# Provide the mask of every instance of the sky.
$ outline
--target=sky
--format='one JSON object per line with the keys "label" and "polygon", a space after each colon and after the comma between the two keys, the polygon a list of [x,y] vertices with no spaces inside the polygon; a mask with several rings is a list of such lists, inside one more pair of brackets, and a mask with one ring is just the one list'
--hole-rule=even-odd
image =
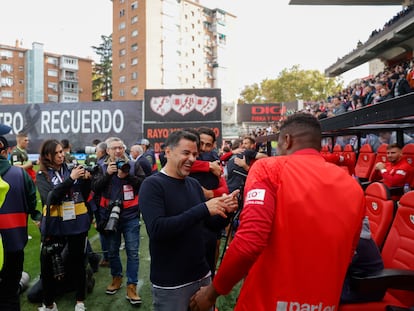
{"label": "sky", "polygon": [[[358,41],[366,42],[373,30],[382,29],[385,23],[401,10],[402,6],[297,6],[289,5],[289,0],[200,0],[201,4],[209,8],[220,8],[237,16],[237,34],[234,42],[237,52],[234,60],[239,72],[237,86],[241,91],[246,85],[259,84],[265,79],[276,79],[282,70],[298,65],[304,70],[318,70],[323,72],[338,59],[352,51],[356,46]],[[97,59],[91,46],[97,46],[102,42],[101,35],[109,35],[112,31],[112,0],[14,0],[2,3],[2,16],[0,20],[0,44],[15,46],[16,39],[21,43],[21,47],[31,49],[33,41],[43,43],[45,52]],[[341,76],[346,84],[356,78],[361,78],[368,75],[368,66],[364,65]]]}

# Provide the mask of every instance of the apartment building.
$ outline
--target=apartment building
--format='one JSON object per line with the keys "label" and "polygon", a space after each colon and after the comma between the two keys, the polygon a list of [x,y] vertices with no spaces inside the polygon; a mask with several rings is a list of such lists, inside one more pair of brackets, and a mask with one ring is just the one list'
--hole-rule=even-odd
{"label": "apartment building", "polygon": [[178,0],[113,0],[113,14],[112,55],[113,59],[112,78],[113,87],[112,92],[112,100],[144,100],[144,89],[151,89],[221,88],[223,101],[235,101],[238,95],[235,84],[235,71],[231,61],[235,58],[232,52],[232,32],[235,26],[236,16],[219,9],[210,9],[200,5],[198,1]]}
{"label": "apartment building", "polygon": [[26,49],[19,47],[19,42],[16,40],[16,46],[12,46],[0,45],[0,104],[18,104],[72,102],[87,102],[92,101],[92,60],[73,56],[61,55],[44,52],[42,43],[33,42],[32,49]]}

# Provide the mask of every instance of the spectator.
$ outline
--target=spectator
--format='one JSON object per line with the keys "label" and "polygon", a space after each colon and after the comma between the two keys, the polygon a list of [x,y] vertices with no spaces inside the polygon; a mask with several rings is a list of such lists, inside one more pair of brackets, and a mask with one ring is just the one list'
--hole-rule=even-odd
{"label": "spectator", "polygon": [[147,158],[143,156],[144,152],[142,146],[140,145],[132,145],[130,149],[130,155],[132,160],[137,162],[142,168],[144,172],[146,177],[150,176],[152,174],[152,170],[151,165]]}
{"label": "spectator", "polygon": [[[252,149],[244,149],[243,153],[238,154],[234,154],[227,163],[227,184],[230,192],[240,188],[241,185],[244,184],[244,179],[248,172],[250,168],[255,160],[267,157],[267,155],[263,153],[260,153]],[[232,146],[233,150],[238,149],[239,145],[236,141]],[[249,145],[249,139],[242,140],[247,142],[243,146]]]}
{"label": "spectator", "polygon": [[411,92],[411,89],[409,85],[407,80],[403,77],[405,76],[395,73],[390,78],[392,82],[391,93],[393,97],[397,97]]}
{"label": "spectator", "polygon": [[283,310],[328,308],[332,310],[337,309],[346,272],[357,244],[365,211],[364,194],[358,183],[342,169],[326,162],[320,154],[321,142],[321,127],[316,118],[307,113],[297,113],[287,118],[280,130],[278,145],[280,156],[260,160],[255,163],[248,175],[245,190],[245,203],[240,218],[240,226],[221,263],[212,284],[201,288],[191,299],[191,309],[201,311],[210,309],[218,296],[227,294],[240,279],[245,278],[234,310]]}
{"label": "spectator", "polygon": [[140,237],[139,230],[140,230],[138,200],[138,192],[145,175],[141,167],[130,160],[125,154],[125,149],[123,141],[120,138],[114,137],[106,139],[108,157],[93,176],[92,183],[92,189],[96,195],[101,196],[99,207],[101,221],[98,225],[98,230],[105,233],[108,246],[108,257],[110,264],[112,278],[112,282],[106,289],[107,294],[112,295],[116,293],[122,285],[122,265],[119,254],[119,250],[121,243],[121,234],[124,237],[127,260],[126,270],[127,282],[127,293],[126,297],[132,305],[138,305],[142,303],[141,297],[137,293],[139,262],[138,254]]}
{"label": "spectator", "polygon": [[147,140],[149,139],[142,139],[136,143],[142,147],[144,151],[143,155],[149,162],[151,166],[152,174],[158,172],[158,167],[156,161],[155,153],[153,149],[152,149],[149,141]]}
{"label": "spectator", "polygon": [[26,170],[26,171],[34,182],[36,179],[36,173],[33,167],[37,161],[30,161],[28,155],[27,150],[29,142],[29,139],[27,134],[23,132],[19,132],[16,136],[16,141],[17,145],[13,150],[11,154],[10,160],[12,165],[19,166]]}
{"label": "spectator", "polygon": [[90,173],[80,165],[69,169],[65,159],[63,148],[60,142],[56,140],[45,140],[42,145],[40,151],[40,165],[36,180],[43,207],[43,217],[41,223],[42,246],[41,253],[41,273],[44,296],[43,305],[39,310],[41,311],[58,310],[55,301],[56,293],[56,281],[61,278],[60,269],[53,268],[61,265],[56,265],[55,254],[61,253],[63,245],[68,244],[68,261],[70,265],[66,273],[75,276],[76,298],[75,311],[84,311],[86,269],[85,262],[85,248],[89,228],[91,223],[88,209],[85,204],[85,199],[89,197],[90,185]]}
{"label": "spectator", "polygon": [[20,290],[19,283],[21,279],[23,271],[24,255],[24,249],[28,241],[27,224],[27,218],[29,214],[34,221],[39,222],[41,218],[40,212],[36,210],[37,199],[36,198],[36,189],[33,181],[25,171],[24,169],[16,166],[11,166],[8,160],[9,143],[3,136],[0,136],[0,187],[1,189],[0,230],[2,245],[0,245],[3,265],[0,269],[0,310],[20,311],[20,303],[19,296]]}
{"label": "spectator", "polygon": [[197,136],[186,131],[177,131],[170,134],[165,143],[167,162],[161,172],[145,179],[139,192],[140,206],[149,236],[149,244],[151,257],[150,278],[152,283],[153,303],[155,311],[165,310],[184,311],[188,310],[190,298],[201,286],[209,284],[211,274],[209,265],[206,258],[205,244],[203,243],[205,232],[205,222],[210,221],[213,216],[227,217],[225,213],[234,210],[237,206],[237,200],[236,196],[229,195],[213,198],[205,202],[204,194],[197,180],[189,177],[190,171],[198,153],[198,143]]}

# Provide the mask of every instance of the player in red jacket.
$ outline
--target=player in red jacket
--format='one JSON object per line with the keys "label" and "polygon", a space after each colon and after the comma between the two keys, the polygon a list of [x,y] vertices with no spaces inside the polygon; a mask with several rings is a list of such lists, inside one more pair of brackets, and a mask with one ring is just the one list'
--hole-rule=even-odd
{"label": "player in red jacket", "polygon": [[201,288],[193,297],[190,305],[193,311],[209,310],[218,296],[228,294],[236,283],[245,278],[234,310],[264,311],[273,310],[337,310],[344,278],[358,241],[365,209],[364,193],[359,185],[347,172],[333,164],[326,162],[320,154],[321,130],[318,120],[310,114],[299,113],[289,117],[280,128],[278,146],[281,156],[267,158],[258,160],[249,172],[246,183],[244,207],[240,217],[240,225],[234,239],[230,245],[211,285]]}

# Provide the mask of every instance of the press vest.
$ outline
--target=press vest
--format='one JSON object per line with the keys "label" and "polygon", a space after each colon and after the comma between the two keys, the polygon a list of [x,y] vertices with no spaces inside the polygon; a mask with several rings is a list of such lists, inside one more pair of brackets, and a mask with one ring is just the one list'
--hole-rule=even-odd
{"label": "press vest", "polygon": [[[81,191],[81,186],[79,182],[75,181],[67,194],[67,197],[57,204],[51,204],[48,209],[47,204],[43,208],[43,215],[41,225],[41,231],[42,235],[64,236],[71,235],[76,235],[88,231],[90,227],[90,218],[87,207]],[[75,205],[75,219],[67,220],[63,220],[63,201],[73,201]],[[62,181],[70,177],[70,171],[65,168],[63,172]],[[48,170],[49,180],[56,178],[56,174],[54,170]]]}
{"label": "press vest", "polygon": [[[133,188],[133,198],[129,200],[124,200],[124,185],[126,186],[129,184],[123,180],[118,178],[117,176],[113,176],[109,186],[105,190],[102,194],[99,204],[101,208],[100,210],[100,214],[103,219],[106,219],[108,216],[109,209],[108,209],[110,202],[121,199],[123,204],[121,212],[121,219],[130,218],[133,213],[135,218],[139,214],[138,205],[138,195],[137,191]],[[129,161],[130,167],[129,175],[135,175],[135,166],[133,161]],[[107,169],[107,164],[102,164],[102,169],[105,173]]]}
{"label": "press vest", "polygon": [[5,194],[0,196],[0,231],[4,246],[4,250],[7,252],[13,252],[23,250],[27,242],[28,237],[27,232],[27,212],[28,208],[26,200],[22,168],[11,166],[3,176],[0,182],[0,192]]}

